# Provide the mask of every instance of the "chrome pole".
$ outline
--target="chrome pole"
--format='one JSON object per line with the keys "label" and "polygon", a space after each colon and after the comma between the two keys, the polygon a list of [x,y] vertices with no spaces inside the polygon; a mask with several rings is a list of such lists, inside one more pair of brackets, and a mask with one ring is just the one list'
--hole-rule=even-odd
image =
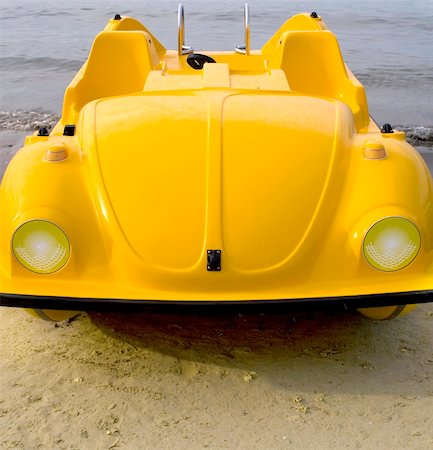
{"label": "chrome pole", "polygon": [[244,14],[245,34],[245,54],[248,55],[250,54],[250,11],[248,3],[245,3],[244,10]]}
{"label": "chrome pole", "polygon": [[185,46],[185,27],[184,8],[183,4],[180,3],[178,6],[178,55],[182,55],[190,53],[194,52],[193,51],[192,47]]}
{"label": "chrome pole", "polygon": [[238,46],[235,49],[236,52],[241,54],[248,55],[250,54],[250,11],[248,3],[244,3],[244,27],[245,41],[244,45]]}

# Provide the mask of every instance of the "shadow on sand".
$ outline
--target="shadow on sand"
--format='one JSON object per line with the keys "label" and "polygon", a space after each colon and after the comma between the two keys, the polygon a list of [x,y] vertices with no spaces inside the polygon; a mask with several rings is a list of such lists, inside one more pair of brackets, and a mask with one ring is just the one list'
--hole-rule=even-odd
{"label": "shadow on sand", "polygon": [[[354,311],[344,311],[336,309],[317,309],[310,311],[296,311],[231,314],[167,314],[153,313],[136,315],[101,313],[90,313],[90,320],[106,334],[113,338],[156,353],[177,358],[179,362],[194,364],[199,373],[201,365],[252,371],[268,378],[269,382],[282,388],[296,385],[312,392],[323,390],[339,392],[376,393],[395,392],[398,383],[402,382],[406,393],[423,396],[428,395],[428,386],[422,382],[428,380],[433,361],[419,361],[418,347],[429,347],[422,328],[418,323],[424,319],[416,314],[385,322],[375,322],[361,316]],[[427,372],[420,371],[420,364],[426,364]]]}

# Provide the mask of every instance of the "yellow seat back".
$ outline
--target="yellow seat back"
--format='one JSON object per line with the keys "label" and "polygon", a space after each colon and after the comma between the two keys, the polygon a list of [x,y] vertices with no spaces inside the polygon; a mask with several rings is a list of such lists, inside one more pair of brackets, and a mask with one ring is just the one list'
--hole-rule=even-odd
{"label": "yellow seat back", "polygon": [[337,40],[334,34],[325,30],[315,31],[287,31],[280,36],[279,45],[275,48],[274,53],[269,55],[269,64],[271,68],[279,68],[284,71],[291,89],[297,92],[312,95],[331,98],[342,101],[350,107],[354,115],[356,127],[359,130],[368,126],[369,120],[368,108],[364,88],[353,75],[345,67]]}
{"label": "yellow seat back", "polygon": [[149,72],[159,64],[159,57],[153,45],[149,44],[150,39],[148,34],[143,31],[104,31],[95,38],[88,59],[66,90],[63,108],[63,119],[69,123],[75,123],[77,115],[83,106],[89,102],[96,99],[132,93],[142,90]]}

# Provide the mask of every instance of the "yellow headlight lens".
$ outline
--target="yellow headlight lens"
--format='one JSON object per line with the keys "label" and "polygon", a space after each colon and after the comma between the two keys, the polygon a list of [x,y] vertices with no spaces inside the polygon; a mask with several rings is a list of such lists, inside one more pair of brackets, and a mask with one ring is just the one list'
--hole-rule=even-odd
{"label": "yellow headlight lens", "polygon": [[70,251],[70,245],[68,239],[62,230],[57,226],[50,222],[39,220],[35,220],[22,224],[16,231],[13,237],[12,246],[14,254],[17,259],[24,267],[33,272],[41,274],[48,274],[53,273],[63,268],[69,259]]}
{"label": "yellow headlight lens", "polygon": [[420,234],[416,226],[408,220],[400,217],[389,217],[378,222],[371,227],[365,236],[363,244],[364,255],[367,261],[375,268],[384,271],[396,271],[402,269],[408,265],[414,260],[418,253],[420,248],[421,240]]}

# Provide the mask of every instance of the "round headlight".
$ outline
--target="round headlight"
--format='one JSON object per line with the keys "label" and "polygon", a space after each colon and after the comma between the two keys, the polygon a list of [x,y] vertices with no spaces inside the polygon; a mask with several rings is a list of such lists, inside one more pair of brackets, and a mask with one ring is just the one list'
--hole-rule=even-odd
{"label": "round headlight", "polygon": [[406,219],[399,217],[389,217],[378,222],[371,227],[364,238],[363,247],[364,255],[366,259],[374,268],[384,271],[396,271],[402,269],[410,264],[415,258],[419,252],[421,240],[419,231],[413,223]]}
{"label": "round headlight", "polygon": [[69,259],[70,251],[70,245],[68,239],[63,231],[57,226],[50,222],[42,220],[32,220],[21,225],[16,231],[12,240],[12,246],[13,252],[18,261],[26,268],[31,271],[41,274],[48,274],[53,273],[63,268]]}

